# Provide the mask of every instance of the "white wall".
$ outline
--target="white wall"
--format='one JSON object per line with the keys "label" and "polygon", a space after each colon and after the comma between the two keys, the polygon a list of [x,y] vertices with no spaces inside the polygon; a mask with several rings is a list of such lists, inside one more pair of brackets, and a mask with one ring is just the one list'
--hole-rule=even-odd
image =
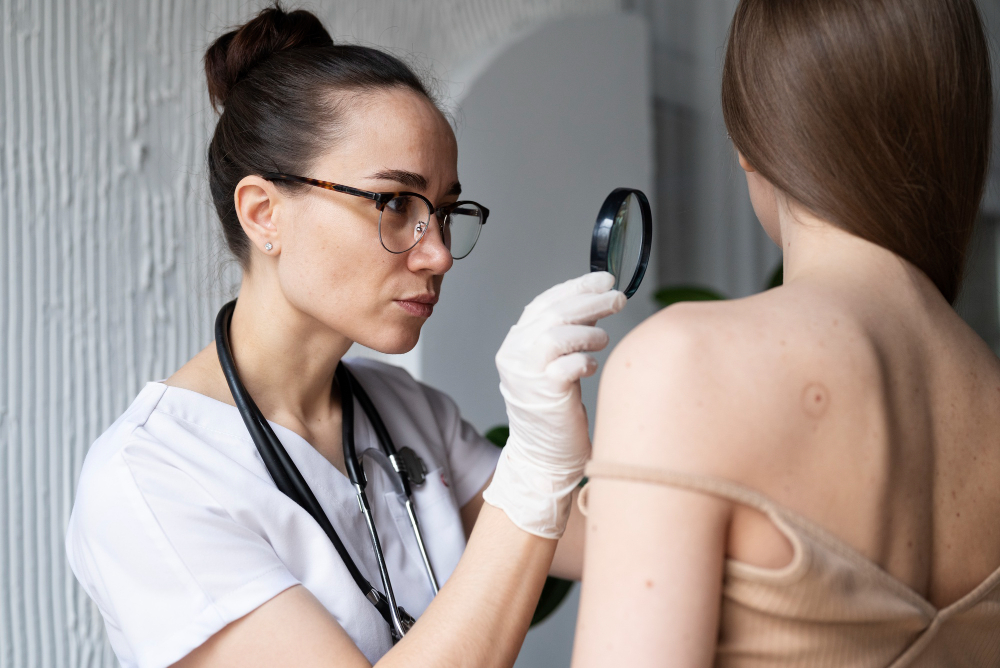
{"label": "white wall", "polygon": [[738,0],[627,0],[626,6],[648,18],[652,31],[658,208],[658,284],[693,283],[711,287],[729,296],[743,296],[761,290],[773,268],[780,262],[780,253],[763,232],[752,211],[744,178],[738,167],[723,123],[720,100],[721,74],[726,35]]}
{"label": "white wall", "polygon": [[[644,22],[635,16],[620,15],[553,22],[508,47],[475,82],[458,107],[459,171],[464,195],[483,202],[492,212],[473,254],[457,262],[444,281],[441,301],[423,331],[421,369],[425,381],[448,392],[458,400],[465,416],[480,429],[507,422],[492,356],[527,302],[547,287],[588,272],[591,231],[604,197],[617,186],[639,187],[653,197],[652,124],[648,37]],[[614,342],[652,312],[651,281],[645,282],[623,313],[605,321]],[[593,409],[597,381],[585,382],[586,403]],[[655,279],[655,259],[648,275]]]}
{"label": "white wall", "polygon": [[[588,272],[591,231],[604,197],[617,186],[641,188],[653,199],[653,144],[650,45],[646,23],[634,14],[554,21],[506,47],[488,67],[475,62],[469,66],[482,72],[464,94],[456,111],[459,145],[459,172],[464,195],[484,203],[492,212],[473,254],[457,263],[443,282],[442,298],[422,335],[420,367],[425,381],[446,391],[457,400],[465,417],[482,430],[507,421],[492,356],[527,302],[549,286]],[[547,621],[529,634],[517,663],[518,668],[555,668],[569,665],[578,598],[578,591]],[[655,257],[645,282],[622,313],[603,322],[614,343],[654,311],[651,292],[656,280]],[[584,398],[591,416],[595,408],[597,378],[584,380]]]}

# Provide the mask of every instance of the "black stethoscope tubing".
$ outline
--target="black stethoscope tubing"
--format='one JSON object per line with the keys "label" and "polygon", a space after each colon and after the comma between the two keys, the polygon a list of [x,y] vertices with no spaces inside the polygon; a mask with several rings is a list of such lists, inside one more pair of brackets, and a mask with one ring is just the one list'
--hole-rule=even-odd
{"label": "black stethoscope tubing", "polygon": [[221,308],[215,323],[216,344],[219,361],[237,407],[269,473],[278,489],[308,512],[320,526],[335,548],[357,586],[390,626],[394,641],[398,640],[414,621],[396,604],[369,503],[364,492],[367,482],[362,465],[356,454],[354,439],[354,401],[355,397],[369,419],[381,447],[397,475],[399,488],[404,492],[407,511],[432,585],[436,594],[438,586],[429,562],[410,499],[411,490],[405,467],[381,418],[370,398],[343,363],[338,364],[336,375],[341,394],[345,465],[350,481],[357,491],[359,505],[367,524],[378,563],[385,594],[375,589],[359,570],[307,483],[240,380],[232,354],[229,338],[229,327],[236,303],[235,299]]}

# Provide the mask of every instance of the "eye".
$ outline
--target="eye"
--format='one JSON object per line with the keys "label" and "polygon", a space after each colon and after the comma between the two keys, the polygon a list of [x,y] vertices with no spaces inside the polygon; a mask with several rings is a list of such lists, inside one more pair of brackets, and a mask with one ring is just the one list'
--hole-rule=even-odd
{"label": "eye", "polygon": [[389,201],[386,205],[386,211],[404,216],[408,214],[412,207],[412,196],[398,196]]}

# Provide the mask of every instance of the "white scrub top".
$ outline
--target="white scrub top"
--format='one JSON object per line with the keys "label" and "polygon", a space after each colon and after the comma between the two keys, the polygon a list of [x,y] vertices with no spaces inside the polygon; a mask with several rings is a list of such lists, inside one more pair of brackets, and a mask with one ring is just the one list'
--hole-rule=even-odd
{"label": "white scrub top", "polygon": [[[188,654],[227,624],[242,617],[287,588],[301,583],[330,611],[372,664],[392,647],[388,625],[359,590],[327,536],[309,514],[275,487],[236,408],[185,389],[149,382],[128,409],[91,447],[84,463],[67,534],[67,554],[74,573],[102,613],[111,644],[122,666],[148,668],[170,665]],[[369,360],[354,359],[349,366],[377,408],[397,448],[410,447],[425,461],[428,471],[425,483],[414,489],[414,503],[432,564],[440,584],[449,578],[466,544],[459,511],[486,483],[495,467],[500,451],[462,420],[453,400],[413,379],[402,369]],[[360,570],[378,589],[382,588],[368,533],[351,482],[300,436],[280,425],[270,424],[314,493]],[[418,617],[432,600],[432,591],[405,512],[380,468],[367,466],[368,492],[397,601],[413,616]],[[355,438],[358,452],[379,445],[363,411],[355,404]]]}

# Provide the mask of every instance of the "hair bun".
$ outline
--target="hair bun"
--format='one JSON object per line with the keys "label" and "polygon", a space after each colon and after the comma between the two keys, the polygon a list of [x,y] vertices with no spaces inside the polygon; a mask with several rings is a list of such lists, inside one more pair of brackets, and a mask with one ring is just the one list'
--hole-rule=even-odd
{"label": "hair bun", "polygon": [[275,53],[298,48],[331,46],[334,42],[316,15],[304,10],[285,11],[278,3],[261,11],[257,16],[242,26],[219,37],[208,49],[204,57],[210,102],[217,111],[224,107],[231,91],[252,69]]}

